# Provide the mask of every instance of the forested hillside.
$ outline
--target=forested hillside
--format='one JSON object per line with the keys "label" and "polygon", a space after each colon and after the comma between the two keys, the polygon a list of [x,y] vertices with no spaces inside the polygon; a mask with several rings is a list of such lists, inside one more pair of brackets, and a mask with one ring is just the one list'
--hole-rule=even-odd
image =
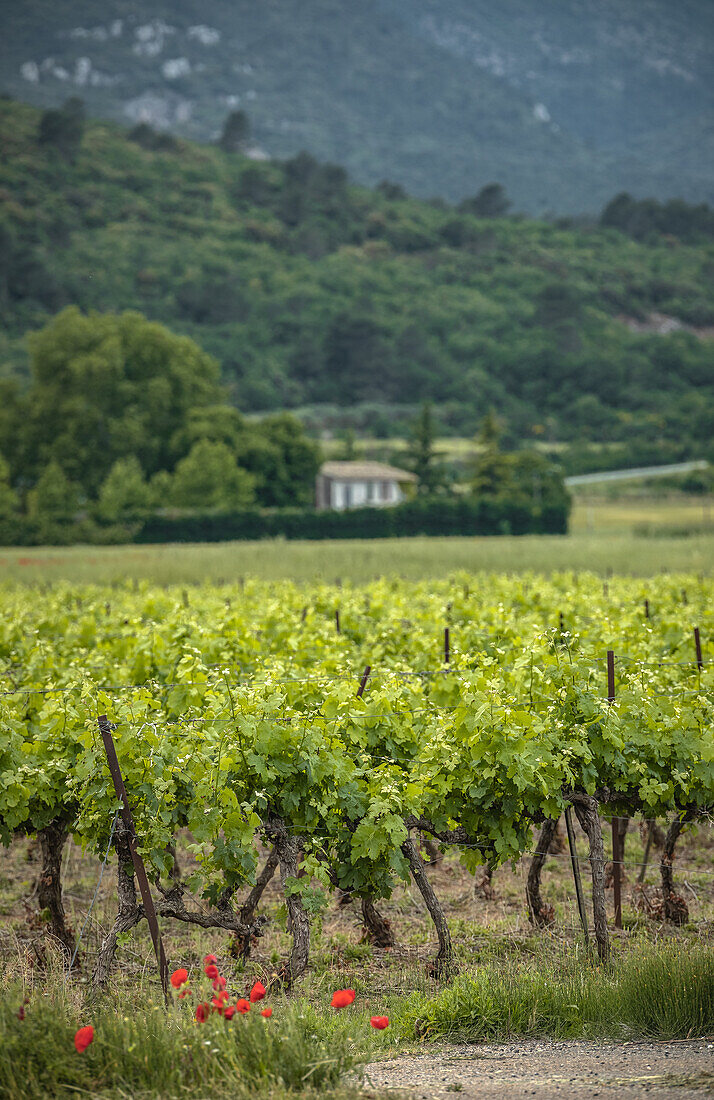
{"label": "forested hillside", "polygon": [[391,184],[369,190],[352,185],[342,169],[301,154],[285,162],[258,162],[208,146],[159,137],[146,126],[129,133],[111,124],[52,117],[41,126],[39,110],[4,99],[0,104],[0,307],[3,325],[0,372],[22,378],[28,368],[24,336],[68,304],[99,311],[135,309],[192,338],[219,360],[234,403],[244,412],[313,405],[371,409],[370,427],[387,434],[398,412],[430,399],[443,425],[464,434],[473,432],[489,406],[495,408],[521,438],[710,440],[714,434],[713,292],[714,264],[710,214],[682,205],[613,204],[607,226],[544,222],[503,216],[505,204],[498,188],[459,208],[411,199]]}
{"label": "forested hillside", "polygon": [[253,142],[273,157],[288,158],[304,148],[318,158],[342,163],[357,181],[373,184],[388,176],[423,198],[436,194],[456,202],[495,179],[505,184],[519,209],[538,214],[594,212],[621,189],[663,200],[677,195],[694,202],[714,200],[714,143],[712,139],[714,12],[710,0],[543,0],[539,3],[503,0],[269,0],[108,0],[99,7],[93,0],[25,0],[4,6],[0,58],[0,89],[40,106],[56,106],[71,93],[83,95],[91,113],[130,125],[142,121],[183,137],[207,141],[219,134],[226,112],[237,107],[251,114]]}

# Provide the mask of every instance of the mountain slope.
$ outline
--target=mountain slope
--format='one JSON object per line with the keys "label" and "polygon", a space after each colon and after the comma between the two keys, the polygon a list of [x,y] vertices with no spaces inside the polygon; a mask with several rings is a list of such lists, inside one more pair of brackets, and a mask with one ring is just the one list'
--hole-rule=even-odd
{"label": "mountain slope", "polygon": [[107,0],[99,13],[93,0],[29,0],[6,11],[0,51],[0,87],[15,96],[46,106],[78,92],[92,112],[128,122],[142,120],[203,141],[216,136],[229,109],[239,106],[251,115],[256,143],[274,157],[289,156],[304,148],[320,158],[343,163],[360,182],[394,177],[413,193],[459,199],[494,179],[504,183],[520,209],[576,212],[599,209],[617,191],[711,201],[714,197],[711,147],[690,164],[656,136],[671,127],[694,142],[714,103],[711,79],[714,10],[707,0],[684,0],[674,9],[668,0],[598,0],[586,7],[572,0],[550,0],[546,6],[511,0],[495,5],[486,0],[279,0]]}
{"label": "mountain slope", "polygon": [[[73,164],[51,145],[38,143],[39,111],[0,100],[0,263],[0,374],[25,374],[28,365],[22,335],[68,304],[101,311],[135,309],[192,336],[219,360],[235,402],[244,412],[310,404],[372,407],[373,426],[391,426],[395,409],[429,399],[437,404],[440,417],[454,428],[470,433],[491,404],[507,417],[516,434],[545,433],[556,437],[710,439],[714,433],[714,382],[712,342],[695,334],[699,326],[714,326],[712,248],[706,237],[699,246],[682,243],[670,235],[640,245],[613,230],[564,228],[529,220],[479,220],[447,206],[398,197],[387,187],[372,192],[350,185],[343,171],[301,155],[287,162],[261,164],[209,147],[180,142],[170,152],[145,149],[112,124],[90,123]],[[648,331],[647,316],[655,311],[689,327],[665,336]]]}

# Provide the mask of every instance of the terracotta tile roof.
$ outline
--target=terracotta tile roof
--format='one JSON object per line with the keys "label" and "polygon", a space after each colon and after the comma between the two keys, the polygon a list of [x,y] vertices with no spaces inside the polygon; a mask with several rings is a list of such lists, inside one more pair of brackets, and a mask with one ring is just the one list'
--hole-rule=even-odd
{"label": "terracotta tile roof", "polygon": [[413,473],[382,463],[371,461],[329,461],[323,464],[319,472],[325,477],[343,480],[395,480],[399,482],[417,482],[417,477]]}

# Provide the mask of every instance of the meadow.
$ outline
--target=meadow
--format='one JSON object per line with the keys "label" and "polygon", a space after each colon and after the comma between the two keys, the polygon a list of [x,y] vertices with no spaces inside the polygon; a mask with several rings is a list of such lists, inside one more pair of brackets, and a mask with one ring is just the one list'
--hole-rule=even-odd
{"label": "meadow", "polygon": [[689,572],[710,574],[714,565],[714,533],[671,534],[649,539],[620,529],[611,533],[582,531],[566,536],[417,538],[397,540],[351,540],[308,542],[275,540],[205,544],[105,547],[87,546],[32,548],[0,548],[0,579],[9,582],[41,586],[63,581],[74,583],[122,584],[126,579],[162,584],[234,583],[238,578],[251,576],[263,580],[291,579],[299,583],[342,580],[360,584],[387,575],[413,580],[437,578],[456,570],[480,570],[518,574],[530,571],[546,575],[559,570],[589,570],[604,576],[611,574],[646,577],[665,572]]}

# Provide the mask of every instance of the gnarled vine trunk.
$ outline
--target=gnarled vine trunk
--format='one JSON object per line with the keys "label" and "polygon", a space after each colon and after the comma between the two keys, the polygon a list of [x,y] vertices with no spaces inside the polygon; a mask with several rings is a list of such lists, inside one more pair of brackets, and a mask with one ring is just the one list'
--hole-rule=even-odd
{"label": "gnarled vine trunk", "polygon": [[282,967],[278,974],[279,983],[285,988],[290,988],[306,969],[309,960],[310,932],[309,918],[299,893],[289,892],[287,879],[298,879],[301,849],[299,840],[289,834],[283,821],[278,818],[272,818],[266,827],[266,833],[274,843],[278,855],[281,882],[287,906],[289,927],[293,938],[293,943],[288,963]]}
{"label": "gnarled vine trunk", "polygon": [[75,939],[71,927],[67,924],[62,895],[61,878],[61,866],[63,850],[68,837],[67,827],[64,822],[56,821],[38,831],[38,835],[41,857],[41,869],[38,886],[38,901],[40,909],[48,911],[52,934],[60,946],[68,961],[72,958],[75,947]]}
{"label": "gnarled vine trunk", "polygon": [[110,931],[104,939],[97,958],[92,976],[92,983],[96,988],[105,985],[108,980],[115,955],[119,936],[135,927],[144,915],[143,907],[138,904],[129,843],[129,834],[121,818],[118,818],[114,839],[114,844],[117,855],[117,887],[118,911]]}
{"label": "gnarled vine trunk", "polygon": [[600,805],[594,797],[578,793],[570,796],[579,822],[587,836],[589,845],[589,857],[591,869],[593,913],[594,929],[599,958],[605,963],[609,960],[610,949],[605,900],[604,871],[605,865],[603,839],[598,810]]}
{"label": "gnarled vine trunk", "polygon": [[438,952],[432,965],[433,972],[438,976],[445,976],[451,970],[453,962],[453,954],[450,935],[447,922],[441,905],[426,875],[424,866],[414,841],[409,838],[401,845],[401,849],[408,861],[412,876],[423,898],[436,930],[439,946]]}
{"label": "gnarled vine trunk", "polygon": [[254,920],[256,910],[264,891],[272,879],[279,862],[279,857],[277,848],[273,846],[254,886],[239,911],[239,917],[244,924],[255,928],[253,932],[235,936],[239,956],[245,960],[249,957],[254,936],[260,935],[261,920],[260,924]]}
{"label": "gnarled vine trunk", "polygon": [[558,830],[559,818],[545,820],[542,826],[530,865],[526,885],[526,898],[528,906],[530,922],[537,927],[543,927],[553,924],[555,917],[554,907],[543,902],[540,890],[542,868],[551,849]]}
{"label": "gnarled vine trunk", "polygon": [[395,945],[395,937],[389,920],[381,915],[371,897],[363,897],[361,903],[361,907],[366,941],[379,948],[389,948]]}
{"label": "gnarled vine trunk", "polygon": [[694,812],[691,808],[682,815],[676,815],[670,824],[665,836],[660,866],[663,912],[665,919],[670,922],[679,925],[684,924],[689,918],[688,907],[683,897],[674,891],[673,865],[676,843],[683,829],[694,818]]}

